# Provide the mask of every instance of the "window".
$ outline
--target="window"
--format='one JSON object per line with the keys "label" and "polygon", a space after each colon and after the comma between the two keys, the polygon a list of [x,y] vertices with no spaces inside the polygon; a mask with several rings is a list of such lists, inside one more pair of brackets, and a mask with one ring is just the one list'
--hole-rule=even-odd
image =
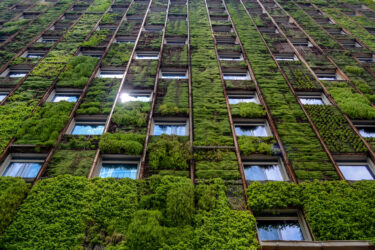
{"label": "window", "polygon": [[104,125],[97,124],[83,123],[76,123],[72,132],[72,135],[100,135],[103,133],[104,129]]}
{"label": "window", "polygon": [[358,55],[357,58],[360,62],[365,63],[369,63],[374,62],[374,59],[372,54],[364,54],[362,55]]}
{"label": "window", "polygon": [[316,73],[317,76],[319,80],[331,81],[338,80],[340,80],[337,77],[336,73],[332,72],[334,73]]}
{"label": "window", "polygon": [[277,61],[298,61],[298,59],[296,55],[294,54],[276,54],[275,57]]}
{"label": "window", "polygon": [[324,94],[320,93],[298,93],[299,100],[300,100],[303,105],[327,105],[330,103],[329,101]]}
{"label": "window", "polygon": [[6,97],[8,94],[2,93],[0,93],[0,101],[3,101]]}
{"label": "window", "polygon": [[103,53],[103,51],[81,51],[81,53],[80,54],[84,56],[89,56],[100,59],[102,57]]}
{"label": "window", "polygon": [[338,163],[339,168],[346,180],[352,181],[365,180],[374,180],[373,167],[373,166],[372,162],[360,161],[358,162],[344,162]]}
{"label": "window", "polygon": [[353,40],[339,40],[339,41],[344,47],[351,48],[360,48],[362,47],[357,41]]}
{"label": "window", "polygon": [[361,135],[361,136],[369,138],[375,138],[375,127],[374,125],[372,126],[357,126],[357,128],[359,132]]}
{"label": "window", "polygon": [[216,39],[217,44],[228,44],[232,45],[236,44],[236,37],[228,36],[217,36]]}
{"label": "window", "polygon": [[277,162],[271,161],[263,161],[261,162],[250,162],[244,163],[244,168],[245,176],[246,180],[253,181],[282,181],[286,180],[286,174],[280,166],[280,164],[276,161]]}
{"label": "window", "polygon": [[62,95],[58,94],[53,97],[52,102],[58,102],[62,101],[73,102],[77,102],[78,98],[78,96],[74,95]]}
{"label": "window", "polygon": [[123,103],[131,101],[150,102],[151,100],[152,92],[132,92],[130,93],[122,93],[120,97],[122,103]]}
{"label": "window", "polygon": [[292,44],[295,46],[308,47],[313,47],[313,46],[309,40],[305,39],[294,39],[296,40],[292,40]]}
{"label": "window", "polygon": [[236,94],[229,94],[228,96],[229,104],[249,103],[259,103],[258,99],[255,93],[250,93],[246,95]]}
{"label": "window", "polygon": [[223,76],[224,80],[251,80],[250,76],[248,72],[244,72],[242,73],[223,73]]}
{"label": "window", "polygon": [[39,42],[48,43],[52,43],[57,42],[59,38],[57,37],[48,36],[44,36],[42,37],[38,40]]}
{"label": "window", "polygon": [[186,38],[184,37],[167,37],[166,40],[166,44],[173,45],[185,45],[186,43]]}
{"label": "window", "polygon": [[100,70],[98,77],[101,78],[111,78],[122,79],[124,74],[124,71],[116,70]]}
{"label": "window", "polygon": [[2,176],[20,177],[25,178],[35,178],[39,172],[46,156],[42,154],[17,154],[12,154],[7,157],[4,162],[0,170],[2,170]]}
{"label": "window", "polygon": [[18,78],[26,76],[28,72],[28,70],[23,70],[21,69],[13,70],[11,68],[7,76],[13,78]]}
{"label": "window", "polygon": [[163,30],[164,26],[162,25],[147,25],[149,26],[145,26],[144,29],[145,31],[152,32],[158,32]]}
{"label": "window", "polygon": [[123,178],[127,178],[136,179],[137,177],[137,165],[135,164],[117,164],[103,163],[101,168],[100,171],[99,177],[105,178],[106,177]]}
{"label": "window", "polygon": [[21,56],[28,58],[42,58],[45,54],[45,52],[43,51],[27,51]]}
{"label": "window", "polygon": [[292,218],[269,220],[261,220],[257,221],[258,234],[261,241],[273,240],[296,241],[300,241],[305,240],[300,224],[298,218]]}
{"label": "window", "polygon": [[71,123],[69,127],[67,132],[68,134],[77,135],[100,135],[103,133],[106,121],[106,116],[97,116],[99,117],[93,116],[88,117],[86,116],[77,116]]}
{"label": "window", "polygon": [[76,103],[81,93],[81,90],[73,89],[55,89],[55,91],[54,89],[48,98],[47,98],[46,102],[58,102],[63,101]]}
{"label": "window", "polygon": [[137,52],[136,53],[135,58],[138,59],[145,59],[143,60],[148,59],[153,60],[153,59],[157,60],[159,57],[159,52],[157,51],[139,51]]}
{"label": "window", "polygon": [[235,132],[237,136],[247,136],[266,137],[271,135],[271,134],[265,122],[256,122],[252,123],[240,124],[235,124]]}
{"label": "window", "polygon": [[134,44],[136,40],[136,38],[134,37],[116,37],[116,43],[120,44],[124,43],[125,44]]}
{"label": "window", "polygon": [[166,79],[187,79],[187,72],[185,71],[166,71],[162,70],[161,74],[161,78]]}
{"label": "window", "polygon": [[154,121],[153,126],[153,130],[152,134],[158,136],[163,134],[172,135],[184,136],[188,135],[187,132],[187,122],[185,121]]}
{"label": "window", "polygon": [[219,59],[223,61],[239,61],[243,60],[243,57],[241,53],[237,53],[233,52],[231,53],[219,52]]}

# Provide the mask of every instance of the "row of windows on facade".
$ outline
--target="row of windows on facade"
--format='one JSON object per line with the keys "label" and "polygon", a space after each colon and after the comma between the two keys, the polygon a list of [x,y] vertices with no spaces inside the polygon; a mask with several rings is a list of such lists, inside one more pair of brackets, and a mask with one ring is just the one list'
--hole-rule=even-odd
{"label": "row of windows on facade", "polygon": [[[281,159],[273,158],[272,159],[267,158],[254,161],[244,159],[243,166],[246,180],[250,182],[255,181],[289,181],[288,175],[286,172]],[[7,176],[27,178],[35,178],[39,172],[45,159],[45,155],[35,154],[21,154],[10,154],[0,167],[0,172],[2,176]],[[136,179],[137,177],[139,166],[139,160],[117,159],[115,155],[111,155],[107,156],[104,156],[96,168],[95,175],[100,177],[127,178]],[[364,160],[338,161],[337,163],[346,180],[350,181],[369,180],[375,180],[374,169],[374,165],[372,161],[368,159],[362,159]]]}

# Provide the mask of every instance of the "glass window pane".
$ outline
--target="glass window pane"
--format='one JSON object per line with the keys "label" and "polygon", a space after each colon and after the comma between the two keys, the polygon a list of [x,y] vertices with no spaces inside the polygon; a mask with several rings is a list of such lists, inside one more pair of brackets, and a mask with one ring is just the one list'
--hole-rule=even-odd
{"label": "glass window pane", "polygon": [[8,95],[5,94],[0,94],[0,101],[1,101]]}
{"label": "glass window pane", "polygon": [[21,77],[27,76],[25,75],[28,73],[18,72],[10,72],[8,75],[8,77],[16,78]]}
{"label": "glass window pane", "polygon": [[247,74],[224,74],[224,80],[250,80],[250,79]]}
{"label": "glass window pane", "polygon": [[344,176],[346,180],[354,180],[352,181],[361,180],[373,180],[374,178],[369,169],[367,165],[347,166],[343,165],[345,166],[339,166],[340,169]]}
{"label": "glass window pane", "polygon": [[304,240],[304,238],[299,224],[298,221],[283,221],[283,224],[280,224],[279,227],[280,232],[282,240],[294,240],[299,241]]}
{"label": "glass window pane", "polygon": [[123,78],[123,74],[115,73],[110,73],[102,72],[99,74],[99,78],[112,78],[121,79]]}
{"label": "glass window pane", "polygon": [[246,180],[257,181],[263,181],[267,180],[265,173],[260,166],[256,165],[251,165],[253,166],[245,166],[244,170],[245,174],[245,176]]}
{"label": "glass window pane", "polygon": [[21,177],[24,178],[35,178],[37,175],[40,169],[42,164],[40,163],[33,163],[15,162],[11,162],[3,174],[3,176]]}
{"label": "glass window pane", "polygon": [[273,221],[258,221],[257,225],[258,229],[258,234],[261,241],[274,240],[280,240],[280,238],[278,232],[278,223]]}
{"label": "glass window pane", "polygon": [[132,94],[124,93],[120,95],[121,101],[122,103],[132,101],[149,102],[151,98],[150,94]]}
{"label": "glass window pane", "polygon": [[242,97],[244,98],[238,97],[229,97],[229,104],[247,103],[256,103],[256,101],[255,97]]}
{"label": "glass window pane", "polygon": [[77,96],[61,95],[55,95],[52,101],[53,102],[67,101],[68,102],[77,102],[78,98]]}
{"label": "glass window pane", "polygon": [[300,98],[301,103],[305,105],[322,105],[324,104],[321,98]]}
{"label": "glass window pane", "polygon": [[135,164],[102,164],[102,165],[99,176],[103,178],[107,177],[122,178],[127,178],[136,179],[137,177],[137,165]]}
{"label": "glass window pane", "polygon": [[280,169],[280,167],[276,164],[272,165],[263,165],[262,168],[264,171],[267,178],[267,180],[279,181],[283,181],[283,178]]}
{"label": "glass window pane", "polygon": [[38,54],[27,54],[27,56],[25,57],[30,58],[40,58],[44,55]]}
{"label": "glass window pane", "polygon": [[371,137],[371,138],[375,137],[375,127],[361,127],[363,128],[358,128],[359,133],[364,137]]}
{"label": "glass window pane", "polygon": [[267,133],[266,129],[264,125],[255,125],[253,126],[235,126],[235,131],[237,136],[243,136],[241,135],[250,136],[255,136],[264,137],[268,136]]}
{"label": "glass window pane", "polygon": [[184,125],[161,125],[155,124],[154,129],[154,135],[162,135],[160,134],[174,135],[185,136],[186,134],[186,126]]}
{"label": "glass window pane", "polygon": [[82,125],[76,124],[72,132],[72,135],[100,135],[102,134],[104,129],[104,125]]}
{"label": "glass window pane", "polygon": [[162,78],[171,79],[187,79],[187,77],[186,73],[162,73]]}

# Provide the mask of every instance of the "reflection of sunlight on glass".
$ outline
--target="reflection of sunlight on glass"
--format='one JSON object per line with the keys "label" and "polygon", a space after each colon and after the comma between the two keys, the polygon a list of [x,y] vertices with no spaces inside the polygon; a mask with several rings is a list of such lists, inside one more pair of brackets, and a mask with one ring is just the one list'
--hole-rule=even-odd
{"label": "reflection of sunlight on glass", "polygon": [[121,93],[121,102],[125,103],[124,102],[134,101],[137,99],[131,96],[127,93],[123,93],[122,95]]}
{"label": "reflection of sunlight on glass", "polygon": [[150,101],[150,95],[143,94],[133,95],[135,96],[130,95],[127,93],[122,93],[120,97],[122,103],[133,101],[148,102]]}

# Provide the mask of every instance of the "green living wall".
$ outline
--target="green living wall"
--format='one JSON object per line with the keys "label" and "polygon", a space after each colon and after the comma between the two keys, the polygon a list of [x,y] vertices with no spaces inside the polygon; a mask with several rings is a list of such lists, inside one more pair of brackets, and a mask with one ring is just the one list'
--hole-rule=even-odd
{"label": "green living wall", "polygon": [[309,223],[316,240],[375,240],[375,183],[372,181],[360,181],[350,184],[344,181],[339,181],[323,182],[316,181],[297,184],[282,182],[270,182],[263,184],[256,182],[252,183],[247,189],[248,197],[248,204],[255,213],[267,209],[300,208],[304,210],[307,222]]}
{"label": "green living wall", "polygon": [[240,211],[231,210],[223,180],[215,179],[206,184],[200,184],[195,187],[189,178],[166,176],[154,176],[146,181],[139,181],[127,179],[101,178],[88,179],[83,177],[75,177],[67,175],[56,177],[39,181],[33,188],[14,217],[11,224],[0,238],[0,249],[49,249],[56,248],[73,249],[86,247],[90,248],[127,249],[256,249],[258,245],[256,238],[255,220],[248,210]]}

